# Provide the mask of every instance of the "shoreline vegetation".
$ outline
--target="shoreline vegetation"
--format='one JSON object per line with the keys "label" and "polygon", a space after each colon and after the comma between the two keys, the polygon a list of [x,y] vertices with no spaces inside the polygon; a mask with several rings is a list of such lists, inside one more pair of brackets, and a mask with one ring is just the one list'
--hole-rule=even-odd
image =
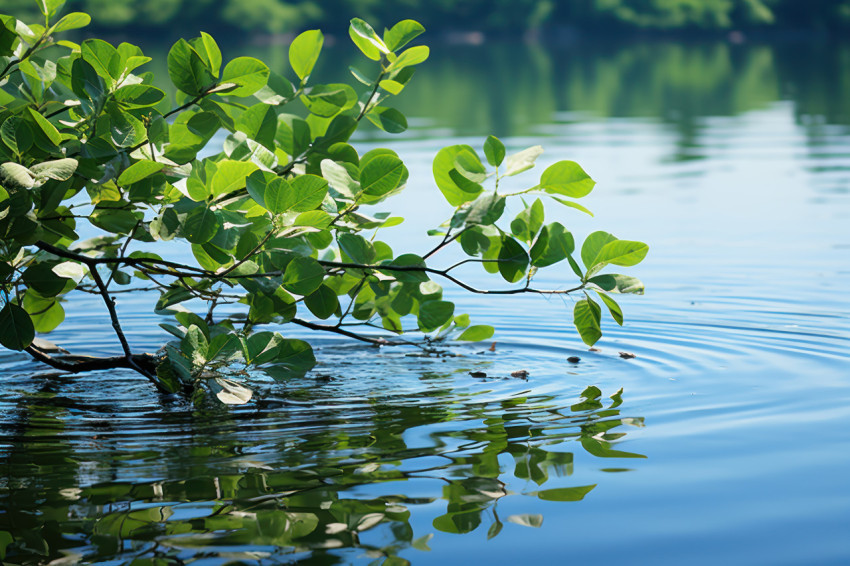
{"label": "shoreline vegetation", "polygon": [[[88,32],[96,35],[131,34],[136,38],[147,36],[182,36],[201,29],[220,34],[244,32],[240,40],[255,43],[286,43],[303,30],[320,26],[330,36],[346,37],[349,18],[359,14],[378,22],[394,21],[402,14],[423,23],[434,41],[455,44],[479,44],[489,40],[518,39],[563,42],[595,39],[640,38],[650,35],[676,39],[723,38],[735,43],[751,38],[789,40],[821,38],[840,38],[850,30],[850,0],[693,0],[573,0],[567,3],[548,0],[396,0],[381,2],[370,0],[308,0],[297,2],[278,0],[258,0],[246,3],[238,0],[155,0],[144,2],[133,0],[68,0],[65,9],[86,11],[96,16]],[[6,0],[4,11],[26,21],[37,11],[31,0]]]}

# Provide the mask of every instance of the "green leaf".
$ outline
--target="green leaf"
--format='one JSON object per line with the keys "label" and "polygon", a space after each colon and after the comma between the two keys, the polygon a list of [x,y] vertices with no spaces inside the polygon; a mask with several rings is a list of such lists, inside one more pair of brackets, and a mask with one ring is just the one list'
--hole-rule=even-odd
{"label": "green leaf", "polygon": [[597,231],[590,234],[585,240],[582,246],[581,253],[581,259],[588,271],[599,262],[597,259],[603,247],[607,244],[611,242],[617,241],[617,238],[611,234],[603,231]]}
{"label": "green leaf", "polygon": [[504,144],[497,138],[491,135],[486,140],[484,144],[484,150],[485,156],[489,164],[498,167],[504,160],[506,150]]}
{"label": "green leaf", "polygon": [[[206,60],[213,76],[218,77],[222,62],[222,55],[220,49],[212,36],[204,32],[200,32],[200,36],[199,41],[195,44],[196,48],[200,55],[206,55]],[[198,47],[203,46],[203,51]]]}
{"label": "green leaf", "polygon": [[504,162],[505,166],[505,171],[504,176],[512,176],[520,173],[532,168],[536,160],[543,152],[542,146],[537,145],[523,150],[507,157]]}
{"label": "green leaf", "polygon": [[538,491],[529,495],[536,495],[539,499],[547,501],[569,502],[580,501],[591,491],[596,487],[596,484],[592,485],[566,488],[556,488]]}
{"label": "green leaf", "polygon": [[394,95],[400,94],[404,88],[405,85],[399,82],[389,79],[384,79],[379,82],[379,86],[386,91]]}
{"label": "green leaf", "polygon": [[540,188],[549,193],[554,193],[573,198],[581,198],[590,193],[596,184],[578,164],[573,161],[559,161],[546,169],[541,176],[540,183]]}
{"label": "green leaf", "polygon": [[5,531],[0,531],[0,560],[5,559],[6,555],[6,550],[8,546],[14,542],[14,538],[9,532]]}
{"label": "green leaf", "polygon": [[466,329],[461,335],[457,337],[457,340],[464,341],[480,341],[489,339],[494,335],[495,331],[493,327],[486,325],[474,325]]}
{"label": "green leaf", "polygon": [[454,164],[457,171],[465,178],[474,183],[482,183],[488,176],[486,170],[476,151],[461,150],[455,157]]}
{"label": "green leaf", "polygon": [[216,197],[228,194],[245,187],[247,177],[252,174],[258,169],[257,165],[252,162],[226,160],[219,162],[215,173],[212,178],[211,185],[212,196]]}
{"label": "green leaf", "polygon": [[387,48],[393,52],[402,47],[421,34],[426,30],[423,25],[416,21],[408,19],[399,22],[384,33],[383,40]]}
{"label": "green leaf", "polygon": [[574,239],[571,233],[559,223],[555,222],[544,227],[541,231],[531,250],[531,256],[532,264],[536,267],[545,267],[561,261],[571,255],[575,249]]}
{"label": "green leaf", "polygon": [[120,87],[113,94],[114,98],[126,108],[141,108],[153,106],[162,101],[166,97],[165,92],[158,88],[151,85],[139,84],[133,84]]}
{"label": "green leaf", "polygon": [[430,50],[428,46],[422,45],[409,48],[401,53],[395,61],[391,63],[387,69],[388,72],[393,72],[401,69],[419,64],[427,60],[430,54]]}
{"label": "green leaf", "polygon": [[321,52],[323,41],[323,34],[318,30],[309,30],[302,33],[295,38],[290,46],[289,53],[289,58],[290,64],[293,70],[303,83],[310,75]]}
{"label": "green leaf", "polygon": [[138,161],[123,171],[116,182],[121,186],[128,186],[161,171],[165,165],[158,162],[143,159]]}
{"label": "green leaf", "polygon": [[142,121],[137,118],[132,114],[128,112],[121,111],[117,104],[109,104],[110,129],[111,139],[114,144],[122,148],[134,146],[145,138],[146,132]]}
{"label": "green leaf", "polygon": [[544,219],[544,208],[541,199],[536,199],[534,203],[530,206],[521,211],[511,223],[511,232],[518,238],[530,244],[540,230]]}
{"label": "green leaf", "polygon": [[40,114],[40,113],[29,107],[29,111],[39,128],[47,137],[53,145],[58,146],[62,143],[62,136],[55,126]]}
{"label": "green leaf", "polygon": [[30,170],[23,166],[13,162],[8,162],[0,165],[0,182],[7,187],[13,187],[27,189],[34,187],[34,175]]}
{"label": "green leaf", "polygon": [[304,302],[310,311],[317,317],[324,320],[336,313],[340,306],[337,294],[326,285],[323,284],[311,294],[305,298]]}
{"label": "green leaf", "polygon": [[190,359],[195,366],[202,366],[208,359],[208,351],[209,345],[207,337],[203,331],[196,325],[192,324],[188,328],[180,344],[181,351]]}
{"label": "green leaf", "polygon": [[389,269],[381,271],[401,282],[408,282],[421,283],[430,280],[424,269],[427,265],[420,255],[412,254],[403,254],[393,259],[382,263],[382,265],[388,265],[400,267],[423,268],[422,272],[419,270],[403,271]]}
{"label": "green leaf", "polygon": [[277,354],[273,359],[274,366],[284,368],[293,374],[298,375],[302,375],[313,368],[316,364],[316,360],[311,346],[306,342],[302,340],[292,339],[284,339],[279,343]]}
{"label": "green leaf", "polygon": [[354,199],[356,194],[360,192],[360,185],[358,181],[354,180],[346,167],[335,162],[329,159],[323,159],[320,165],[322,175],[329,183],[334,190],[347,198]]}
{"label": "green leaf", "polygon": [[607,243],[601,248],[595,259],[595,264],[604,263],[608,263],[620,266],[633,266],[639,263],[644,259],[648,252],[648,245],[642,242],[623,240],[615,240]]}
{"label": "green leaf", "polygon": [[279,214],[287,211],[291,203],[293,190],[289,183],[283,178],[275,178],[265,187],[265,191],[263,195],[263,200],[259,203],[273,214]]}
{"label": "green leaf", "polygon": [[258,59],[251,57],[239,57],[229,62],[224,68],[221,79],[221,83],[233,83],[238,87],[226,93],[233,96],[243,97],[250,96],[266,85],[269,79],[270,71],[267,65]]}
{"label": "green leaf", "polygon": [[190,242],[196,244],[202,244],[208,242],[214,237],[221,227],[221,218],[216,213],[206,206],[199,206],[191,210],[186,216],[182,225],[182,235]]}
{"label": "green leaf", "polygon": [[289,194],[291,199],[287,202],[286,210],[292,210],[298,212],[303,212],[315,209],[322,203],[328,190],[328,181],[311,173],[294,178],[290,183],[292,190]]}
{"label": "green leaf", "polygon": [[517,282],[524,277],[529,264],[529,258],[524,248],[514,238],[507,236],[503,236],[498,257],[498,268],[499,272],[506,281],[513,283]]}
{"label": "green leaf", "polygon": [[390,50],[384,42],[376,33],[370,25],[361,19],[355,17],[350,21],[349,34],[352,40],[359,49],[369,58],[376,61],[380,60],[382,54],[389,54]]}
{"label": "green leaf", "polygon": [[326,85],[318,85],[310,88],[308,92],[301,96],[301,100],[310,112],[315,115],[321,117],[330,118],[354,106],[357,101],[357,96],[353,88],[345,84],[328,84]]}
{"label": "green leaf", "polygon": [[310,257],[299,257],[292,260],[287,266],[282,281],[283,287],[288,291],[295,294],[305,296],[309,295],[321,287],[326,273],[323,267],[314,259]]}
{"label": "green leaf", "polygon": [[359,264],[368,265],[372,263],[377,255],[373,244],[361,236],[356,234],[345,233],[338,236],[338,242],[341,250],[354,262]]}
{"label": "green leaf", "polygon": [[275,140],[282,150],[293,159],[306,151],[312,140],[310,128],[307,122],[302,119],[290,114],[282,114],[278,116],[277,129],[275,136]]}
{"label": "green leaf", "polygon": [[83,60],[90,64],[97,74],[108,82],[106,84],[112,84],[120,77],[122,72],[120,56],[116,48],[107,42],[99,39],[86,39],[81,45],[81,56]]}
{"label": "green leaf", "polygon": [[574,308],[574,324],[580,335],[584,343],[592,347],[602,335],[601,328],[601,309],[598,304],[588,297],[577,302]]}
{"label": "green leaf", "polygon": [[38,0],[39,9],[44,16],[49,19],[56,15],[65,3],[65,0]]}
{"label": "green leaf", "polygon": [[30,148],[33,140],[31,130],[23,119],[17,116],[11,116],[5,120],[0,128],[0,136],[5,144],[17,154],[22,154]]}
{"label": "green leaf", "polygon": [[476,199],[483,189],[481,185],[471,182],[458,173],[455,167],[455,157],[464,150],[474,154],[474,149],[467,145],[456,145],[446,147],[440,150],[435,157],[432,168],[434,179],[438,187],[451,206],[459,206],[465,203]]}
{"label": "green leaf", "polygon": [[645,288],[640,279],[626,275],[616,274],[602,274],[588,279],[588,283],[593,283],[606,292],[617,293],[644,294]]}
{"label": "green leaf", "polygon": [[30,170],[37,180],[42,179],[52,179],[60,181],[64,181],[70,179],[76,171],[78,166],[78,160],[71,158],[64,158],[56,160],[43,162],[32,166]]}
{"label": "green leaf", "polygon": [[[10,16],[0,14],[0,57],[6,57],[14,54],[13,46],[18,39],[16,28],[17,20]],[[0,559],[2,559],[3,555],[0,555]]]}
{"label": "green leaf", "polygon": [[455,216],[459,222],[461,221],[466,225],[490,225],[495,223],[502,215],[504,211],[506,203],[506,198],[494,192],[488,192],[476,199],[466,210],[462,210]]}
{"label": "green leaf", "polygon": [[236,129],[241,132],[245,133],[247,137],[260,143],[270,150],[275,151],[274,140],[277,129],[277,116],[275,112],[274,107],[266,104],[255,104],[247,109],[239,118],[236,123]]}
{"label": "green leaf", "polygon": [[612,317],[617,323],[618,325],[622,326],[624,321],[622,310],[615,300],[604,293],[599,291],[596,292],[600,298],[607,307]]}
{"label": "green leaf", "polygon": [[35,330],[31,319],[28,313],[22,308],[16,304],[7,302],[0,311],[0,344],[8,349],[18,351],[23,350],[31,344],[35,335]]}
{"label": "green leaf", "polygon": [[182,91],[192,96],[198,96],[215,83],[215,78],[205,62],[193,47],[185,40],[179,39],[170,50],[167,58],[169,75],[173,84]]}
{"label": "green leaf", "polygon": [[419,308],[418,321],[419,328],[424,332],[430,332],[438,328],[451,319],[454,313],[455,306],[453,302],[438,300],[430,300],[422,303]]}
{"label": "green leaf", "polygon": [[55,264],[47,263],[33,263],[24,271],[22,276],[25,283],[41,295],[45,299],[60,294],[63,290],[68,282],[68,280],[57,275],[53,270]]}
{"label": "green leaf", "polygon": [[408,129],[408,123],[406,117],[399,111],[392,107],[375,106],[366,114],[366,118],[382,130],[392,134],[402,133]]}
{"label": "green leaf", "polygon": [[96,208],[89,217],[90,222],[94,225],[109,232],[124,234],[128,233],[133,230],[138,221],[137,216],[130,210],[123,208],[112,208],[119,204],[114,202],[109,202],[110,206],[105,206],[101,208]]}
{"label": "green leaf", "polygon": [[274,359],[278,352],[278,348],[283,338],[279,334],[274,332],[265,331],[253,334],[243,341],[243,354],[246,364],[254,364],[258,365]]}
{"label": "green leaf", "polygon": [[397,188],[403,177],[405,177],[406,169],[403,163],[398,157],[388,154],[379,155],[371,159],[362,167],[360,175],[360,182],[362,193],[372,196],[381,196],[386,194]]}

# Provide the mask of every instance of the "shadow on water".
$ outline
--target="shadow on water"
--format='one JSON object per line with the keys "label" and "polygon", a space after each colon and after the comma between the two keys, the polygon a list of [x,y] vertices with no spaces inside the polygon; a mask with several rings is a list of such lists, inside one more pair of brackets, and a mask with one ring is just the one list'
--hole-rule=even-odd
{"label": "shadow on water", "polygon": [[[622,390],[606,398],[596,386],[587,387],[566,406],[563,396],[536,393],[523,381],[465,379],[443,363],[444,372],[423,372],[410,391],[391,393],[338,376],[323,375],[271,386],[256,404],[236,410],[194,409],[174,401],[163,406],[154,395],[134,393],[133,381],[100,374],[78,380],[44,380],[37,376],[15,376],[11,388],[24,390],[17,400],[4,403],[0,431],[0,548],[10,564],[37,564],[54,560],[168,565],[204,558],[217,562],[303,560],[319,564],[349,563],[354,560],[379,559],[385,564],[407,564],[398,554],[425,549],[435,532],[462,534],[478,531],[495,538],[507,523],[539,528],[544,521],[539,502],[580,502],[598,486],[571,480],[576,462],[599,461],[594,471],[624,471],[623,461],[645,457],[616,447],[631,426],[643,426],[643,419],[624,416]],[[92,390],[112,390],[110,401],[99,398]]]}

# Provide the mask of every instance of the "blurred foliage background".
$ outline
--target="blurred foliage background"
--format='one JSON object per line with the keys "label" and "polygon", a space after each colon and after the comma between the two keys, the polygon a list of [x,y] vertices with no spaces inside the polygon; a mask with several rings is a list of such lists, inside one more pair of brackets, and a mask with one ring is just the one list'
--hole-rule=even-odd
{"label": "blurred foliage background", "polygon": [[[647,30],[720,32],[734,30],[766,30],[835,32],[850,29],[850,0],[308,0],[300,1],[266,0],[69,0],[66,9],[86,11],[94,16],[95,29],[155,33],[166,31],[182,34],[197,31],[184,27],[188,24],[208,30],[242,30],[249,33],[270,34],[293,33],[309,28],[320,27],[330,33],[345,33],[349,19],[355,16],[389,25],[401,18],[412,18],[421,22],[432,32],[452,33],[474,31],[506,36],[539,32],[557,35],[565,33],[607,33],[616,34]],[[33,0],[3,0],[3,11],[25,20],[38,14]]]}

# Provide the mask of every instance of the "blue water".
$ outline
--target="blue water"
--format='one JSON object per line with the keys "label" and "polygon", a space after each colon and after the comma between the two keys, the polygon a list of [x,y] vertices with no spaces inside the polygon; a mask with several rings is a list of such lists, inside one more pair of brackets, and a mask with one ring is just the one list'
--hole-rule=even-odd
{"label": "blue water", "polygon": [[[596,217],[547,206],[547,213],[581,237],[597,229],[650,243],[650,256],[630,272],[645,281],[647,294],[621,300],[627,323],[621,328],[608,318],[597,351],[587,351],[571,329],[573,298],[484,297],[446,291],[476,322],[497,326],[493,340],[422,358],[415,348],[371,348],[337,337],[312,337],[320,365],[306,377],[280,384],[258,381],[258,398],[247,406],[211,413],[197,412],[178,400],[163,400],[140,378],[119,372],[45,379],[39,366],[19,354],[0,353],[0,531],[11,531],[22,545],[8,550],[11,563],[45,563],[58,558],[111,565],[144,559],[203,563],[430,564],[478,563],[785,564],[850,564],[850,141],[847,81],[812,61],[812,81],[797,80],[788,47],[740,47],[754,71],[723,74],[714,98],[737,94],[729,105],[701,98],[700,64],[733,56],[722,46],[675,47],[687,56],[681,67],[651,66],[656,47],[629,46],[587,53],[587,67],[627,88],[629,67],[609,63],[647,48],[647,82],[633,84],[635,100],[667,92],[662,112],[651,105],[602,110],[589,85],[583,94],[553,76],[571,73],[558,50],[547,52],[549,79],[535,75],[554,101],[520,125],[492,120],[493,112],[455,124],[450,108],[415,116],[410,132],[391,142],[375,133],[358,134],[359,149],[392,143],[411,171],[408,190],[386,206],[407,219],[392,238],[419,252],[431,248],[423,233],[452,214],[431,182],[430,163],[439,147],[459,142],[479,146],[493,127],[512,151],[540,143],[547,149],[536,170],[563,158],[578,161],[599,183],[584,203]],[[117,352],[96,301],[83,299],[67,304],[68,322],[48,338],[77,353]],[[165,338],[146,298],[118,300],[131,342],[139,349],[156,349]],[[538,286],[570,287],[570,270],[556,266],[539,272]],[[517,87],[502,94],[516,114],[539,99]],[[463,51],[463,57],[433,60],[434,74],[453,72],[476,55]],[[481,288],[501,283],[472,268],[465,276]],[[827,101],[819,106],[803,95],[807,83]],[[450,264],[456,256],[448,250],[435,256],[435,265]],[[437,91],[423,72],[423,91]],[[519,368],[528,371],[527,380],[510,377]]]}

